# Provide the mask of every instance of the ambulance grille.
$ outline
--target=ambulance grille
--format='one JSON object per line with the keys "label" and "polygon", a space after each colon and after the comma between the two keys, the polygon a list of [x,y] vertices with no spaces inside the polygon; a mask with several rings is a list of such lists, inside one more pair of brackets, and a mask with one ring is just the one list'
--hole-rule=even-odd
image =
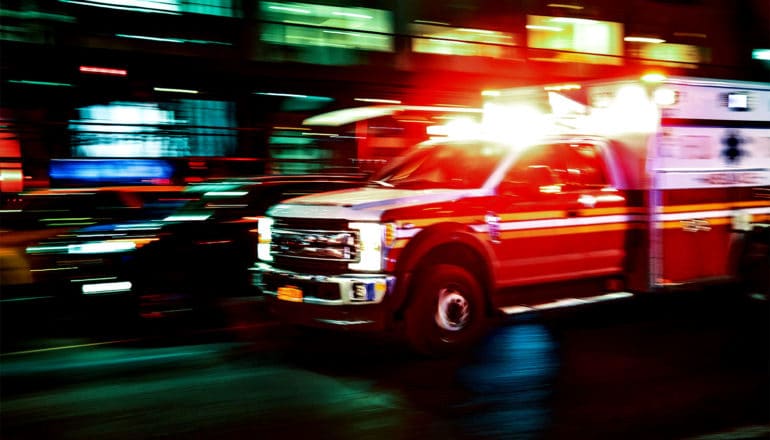
{"label": "ambulance grille", "polygon": [[272,233],[271,253],[274,260],[272,264],[276,267],[289,270],[325,274],[341,273],[346,272],[348,263],[359,261],[358,246],[358,231],[347,229],[347,222],[324,219],[305,219],[277,218],[274,223]]}

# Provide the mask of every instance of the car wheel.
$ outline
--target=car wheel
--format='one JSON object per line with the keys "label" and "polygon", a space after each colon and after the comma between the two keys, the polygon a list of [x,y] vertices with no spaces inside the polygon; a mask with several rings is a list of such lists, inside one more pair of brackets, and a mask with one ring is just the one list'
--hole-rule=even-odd
{"label": "car wheel", "polygon": [[442,356],[454,354],[464,351],[480,338],[486,331],[488,324],[483,293],[480,285],[476,278],[466,270],[458,266],[446,264],[440,264],[427,268],[413,293],[413,298],[405,311],[405,336],[411,347],[418,353],[431,356]]}

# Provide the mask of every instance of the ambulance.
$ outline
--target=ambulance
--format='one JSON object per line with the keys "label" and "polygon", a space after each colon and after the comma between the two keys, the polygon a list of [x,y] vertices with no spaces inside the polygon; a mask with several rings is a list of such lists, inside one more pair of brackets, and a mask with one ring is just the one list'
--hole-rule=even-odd
{"label": "ambulance", "polygon": [[767,298],[770,255],[770,83],[647,75],[641,78],[625,78],[485,91],[482,123],[468,134],[423,142],[388,164],[364,187],[294,198],[273,206],[259,222],[258,260],[252,268],[253,280],[280,319],[292,325],[366,331],[397,331],[418,353],[445,354],[469,348],[487,331],[495,316],[598,302],[724,283],[758,298]]}

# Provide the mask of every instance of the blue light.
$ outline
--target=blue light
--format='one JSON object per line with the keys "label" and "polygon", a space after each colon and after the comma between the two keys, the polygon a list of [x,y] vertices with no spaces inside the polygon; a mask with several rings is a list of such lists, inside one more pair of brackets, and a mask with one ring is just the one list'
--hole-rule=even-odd
{"label": "blue light", "polygon": [[166,161],[154,159],[53,159],[50,163],[50,175],[51,179],[62,181],[72,181],[82,183],[115,183],[128,184],[149,183],[170,180],[173,174],[173,166]]}

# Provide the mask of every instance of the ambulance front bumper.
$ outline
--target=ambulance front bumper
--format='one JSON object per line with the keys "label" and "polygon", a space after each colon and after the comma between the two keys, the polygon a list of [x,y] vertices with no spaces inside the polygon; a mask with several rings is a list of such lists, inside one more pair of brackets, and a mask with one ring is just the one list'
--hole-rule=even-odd
{"label": "ambulance front bumper", "polygon": [[395,284],[395,276],[380,274],[355,274],[321,275],[300,273],[276,268],[264,263],[257,263],[251,268],[253,285],[261,290],[274,314],[287,323],[306,326],[349,329],[354,330],[384,330],[387,326],[387,317],[385,300],[391,293]]}

